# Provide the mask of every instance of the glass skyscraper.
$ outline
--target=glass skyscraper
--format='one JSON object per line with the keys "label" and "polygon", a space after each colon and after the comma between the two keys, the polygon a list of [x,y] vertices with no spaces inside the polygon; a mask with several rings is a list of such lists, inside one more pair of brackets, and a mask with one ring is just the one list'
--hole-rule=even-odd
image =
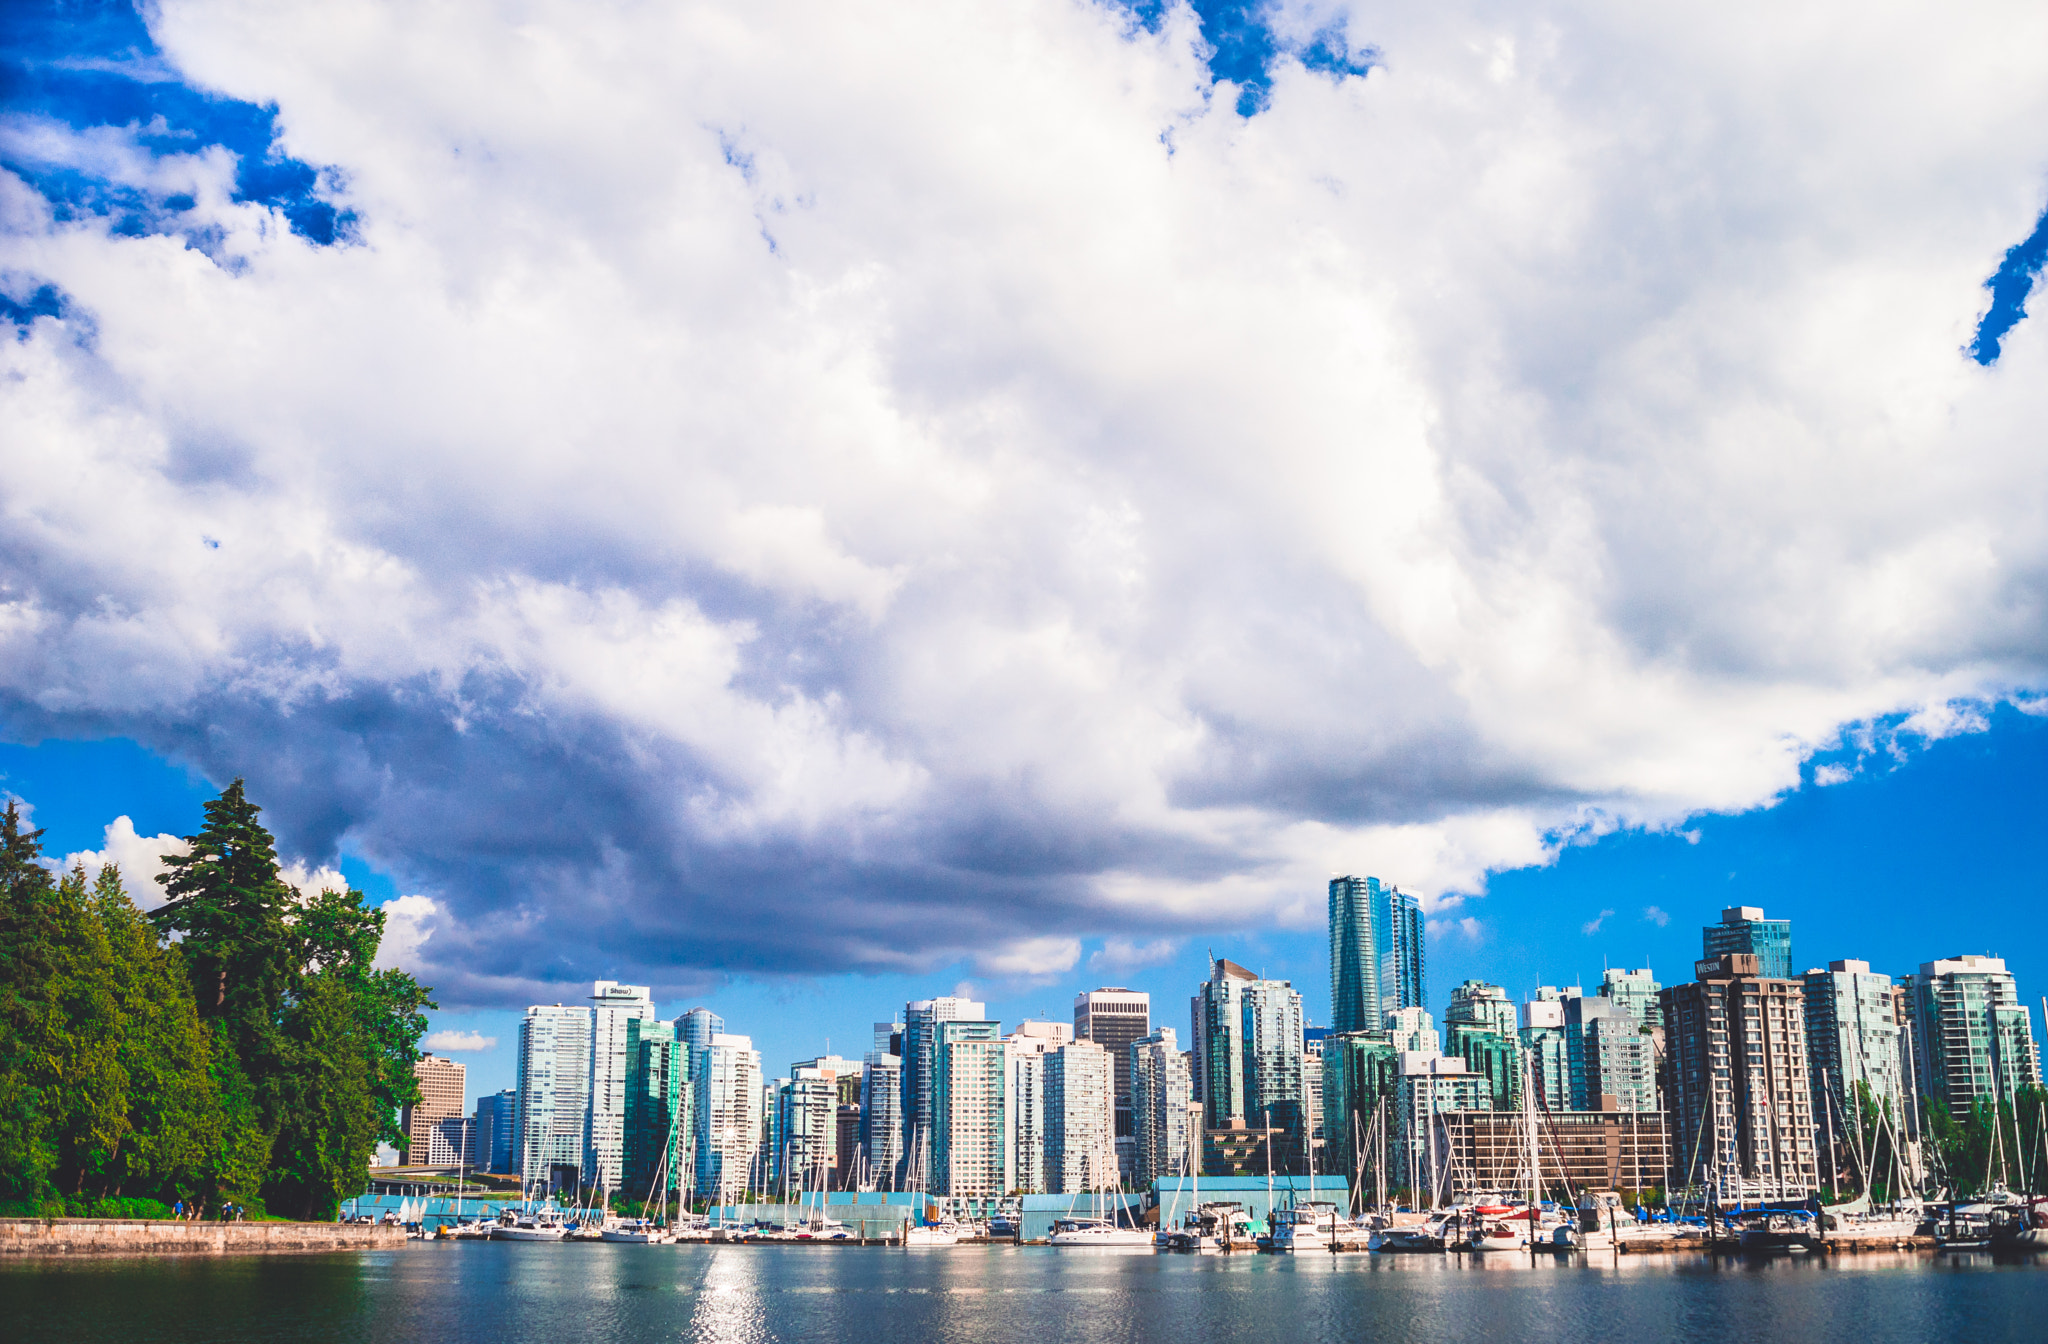
{"label": "glass skyscraper", "polygon": [[1731,954],[1747,954],[1759,957],[1759,976],[1768,979],[1792,979],[1790,944],[1790,920],[1768,920],[1760,907],[1732,907],[1722,909],[1722,923],[1703,927],[1703,959],[1713,960]]}
{"label": "glass skyscraper", "polygon": [[2028,1009],[2018,1001],[2014,980],[2001,957],[1961,955],[1923,964],[1913,979],[1909,999],[1919,1082],[1926,1096],[1960,1120],[1967,1118],[1976,1102],[1997,1096],[2010,1100],[2018,1086],[2039,1084],[2041,1075]]}
{"label": "glass skyscraper", "polygon": [[1333,1032],[1372,1031],[1380,1029],[1385,1013],[1402,1008],[1426,1006],[1423,921],[1418,899],[1373,877],[1340,876],[1329,883],[1329,937]]}

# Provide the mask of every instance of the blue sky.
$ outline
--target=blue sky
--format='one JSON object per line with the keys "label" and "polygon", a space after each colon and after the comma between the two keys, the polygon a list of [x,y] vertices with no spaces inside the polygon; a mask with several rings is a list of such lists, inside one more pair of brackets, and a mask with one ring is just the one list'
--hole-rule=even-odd
{"label": "blue sky", "polygon": [[860,1038],[891,1005],[970,983],[1003,1018],[1064,1013],[1074,989],[1112,981],[1152,990],[1173,1025],[1208,949],[1295,981],[1323,1012],[1322,884],[1331,871],[1370,872],[1424,894],[1436,917],[1431,984],[1596,981],[1603,960],[1682,973],[1704,920],[1738,902],[1792,917],[1800,961],[1860,955],[1891,971],[1961,949],[1999,951],[2037,985],[2041,719],[2025,713],[2048,683],[2048,341],[2037,312],[2048,247],[2048,12],[2023,2],[1859,13],[1856,43],[1784,23],[1765,0],[1643,16],[1589,0],[1388,7],[1336,1],[891,6],[888,22],[802,5],[531,0],[519,17],[364,0],[300,7],[50,0],[0,8],[0,771],[66,853],[147,866],[222,781],[245,776],[292,859],[339,870],[391,915],[393,951],[450,1005],[437,1026],[499,1038],[477,1079],[505,1082],[515,1010],[611,978],[654,985],[665,1010],[709,1002],[780,1062]]}

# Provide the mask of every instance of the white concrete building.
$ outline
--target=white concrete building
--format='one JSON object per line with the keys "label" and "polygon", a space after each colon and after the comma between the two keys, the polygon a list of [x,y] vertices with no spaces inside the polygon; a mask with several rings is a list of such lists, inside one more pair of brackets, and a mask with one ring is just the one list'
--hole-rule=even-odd
{"label": "white concrete building", "polygon": [[1091,1041],[1074,1041],[1044,1055],[1046,1135],[1045,1156],[1047,1187],[1051,1194],[1118,1188],[1120,1180],[1115,1141],[1115,1072],[1107,1051]]}
{"label": "white concrete building", "polygon": [[550,1185],[560,1167],[574,1168],[578,1182],[585,1158],[588,1118],[591,1033],[591,1010],[583,1006],[530,1006],[521,1025],[513,1163],[527,1185]]}
{"label": "white concrete building", "polygon": [[702,1052],[703,1072],[697,1082],[698,1094],[696,1150],[697,1194],[730,1203],[748,1189],[751,1171],[763,1134],[763,1086],[760,1055],[747,1035],[715,1034]]}
{"label": "white concrete building", "polygon": [[651,1022],[658,1019],[649,988],[597,980],[591,1000],[590,1093],[582,1166],[585,1184],[617,1189],[622,1176],[628,1065],[628,1022]]}

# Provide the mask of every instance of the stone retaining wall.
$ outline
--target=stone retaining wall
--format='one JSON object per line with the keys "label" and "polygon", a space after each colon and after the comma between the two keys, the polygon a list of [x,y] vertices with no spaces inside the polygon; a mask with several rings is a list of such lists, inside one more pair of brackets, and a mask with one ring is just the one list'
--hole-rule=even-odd
{"label": "stone retaining wall", "polygon": [[404,1231],[396,1226],[282,1222],[230,1223],[179,1221],[76,1219],[0,1219],[0,1255],[202,1255],[287,1253],[396,1248],[404,1246]]}

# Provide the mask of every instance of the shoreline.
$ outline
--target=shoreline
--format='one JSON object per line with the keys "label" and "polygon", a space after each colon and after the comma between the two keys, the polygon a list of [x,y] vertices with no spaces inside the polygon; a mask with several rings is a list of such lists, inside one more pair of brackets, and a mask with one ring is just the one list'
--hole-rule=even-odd
{"label": "shoreline", "polygon": [[202,1256],[292,1254],[396,1248],[406,1244],[403,1229],[394,1226],[262,1221],[230,1223],[175,1220],[148,1220],[45,1218],[0,1218],[0,1257],[41,1257],[74,1258],[113,1256]]}

